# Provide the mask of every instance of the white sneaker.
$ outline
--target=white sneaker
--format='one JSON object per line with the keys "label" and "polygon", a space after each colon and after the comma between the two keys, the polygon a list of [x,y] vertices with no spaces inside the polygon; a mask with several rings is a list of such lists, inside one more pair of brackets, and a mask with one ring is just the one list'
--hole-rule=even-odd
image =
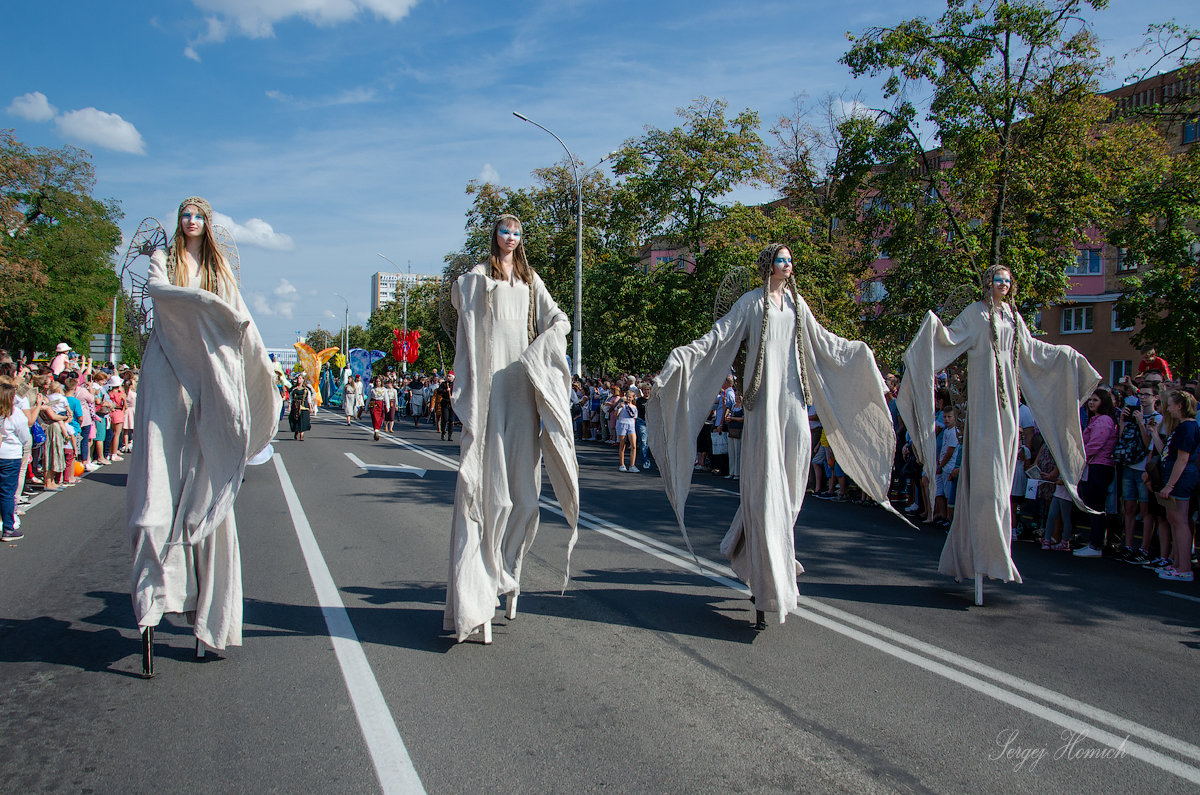
{"label": "white sneaker", "polygon": [[624,472],[625,472],[629,471],[626,466],[622,465],[620,466],[619,467],[619,471]]}
{"label": "white sneaker", "polygon": [[99,469],[100,465],[95,462],[89,462],[85,467],[86,472],[93,472]]}

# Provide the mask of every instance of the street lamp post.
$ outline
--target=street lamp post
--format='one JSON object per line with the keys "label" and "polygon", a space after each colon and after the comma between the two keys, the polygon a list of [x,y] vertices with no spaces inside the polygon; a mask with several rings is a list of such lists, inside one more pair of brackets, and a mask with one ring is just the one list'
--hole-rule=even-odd
{"label": "street lamp post", "polygon": [[[404,283],[402,322],[403,328],[404,339],[407,339],[407,295],[409,283],[411,279],[411,261],[408,266],[408,278]],[[406,357],[402,357],[401,363],[402,367],[402,374],[407,374],[407,366]],[[378,255],[398,270],[398,266],[392,261],[381,253],[376,253]]]}
{"label": "street lamp post", "polygon": [[574,375],[582,377],[582,343],[581,339],[582,313],[582,242],[583,220],[582,187],[583,177],[609,159],[616,155],[616,151],[610,152],[590,168],[586,168],[581,172],[578,167],[575,157],[560,137],[544,126],[514,110],[513,115],[545,131],[560,143],[567,155],[573,174],[577,195],[577,219],[574,316],[572,342]]}

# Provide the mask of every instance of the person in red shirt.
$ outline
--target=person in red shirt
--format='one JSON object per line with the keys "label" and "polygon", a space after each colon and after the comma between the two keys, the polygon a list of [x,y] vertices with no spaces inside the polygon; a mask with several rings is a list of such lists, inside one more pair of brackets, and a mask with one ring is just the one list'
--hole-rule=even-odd
{"label": "person in red shirt", "polygon": [[1165,359],[1156,355],[1156,350],[1153,348],[1149,348],[1144,351],[1143,358],[1139,361],[1138,368],[1139,377],[1147,372],[1158,372],[1162,374],[1165,381],[1172,381],[1173,379],[1170,368]]}

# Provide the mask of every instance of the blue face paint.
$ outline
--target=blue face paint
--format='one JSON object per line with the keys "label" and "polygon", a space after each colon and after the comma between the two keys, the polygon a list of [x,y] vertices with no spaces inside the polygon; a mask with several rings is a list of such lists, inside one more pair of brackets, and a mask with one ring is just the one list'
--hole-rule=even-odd
{"label": "blue face paint", "polygon": [[783,257],[776,257],[774,261],[775,265],[779,265],[792,264],[794,260],[790,257],[785,258]]}
{"label": "blue face paint", "polygon": [[519,239],[522,233],[518,230],[511,230],[507,228],[501,228],[497,231],[499,235],[510,235]]}
{"label": "blue face paint", "polygon": [[1000,284],[1011,285],[1011,279],[1006,278],[997,276],[993,278],[993,284]]}
{"label": "blue face paint", "polygon": [[194,221],[198,224],[203,225],[204,221],[204,216],[201,214],[184,213],[180,215],[180,221],[185,223],[190,221]]}

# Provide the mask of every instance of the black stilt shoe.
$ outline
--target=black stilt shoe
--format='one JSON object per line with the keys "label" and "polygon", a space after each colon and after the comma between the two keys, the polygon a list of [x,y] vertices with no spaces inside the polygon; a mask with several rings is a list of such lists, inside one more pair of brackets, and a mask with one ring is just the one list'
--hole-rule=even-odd
{"label": "black stilt shoe", "polygon": [[148,679],[154,677],[153,664],[153,628],[147,627],[142,634],[142,677]]}

